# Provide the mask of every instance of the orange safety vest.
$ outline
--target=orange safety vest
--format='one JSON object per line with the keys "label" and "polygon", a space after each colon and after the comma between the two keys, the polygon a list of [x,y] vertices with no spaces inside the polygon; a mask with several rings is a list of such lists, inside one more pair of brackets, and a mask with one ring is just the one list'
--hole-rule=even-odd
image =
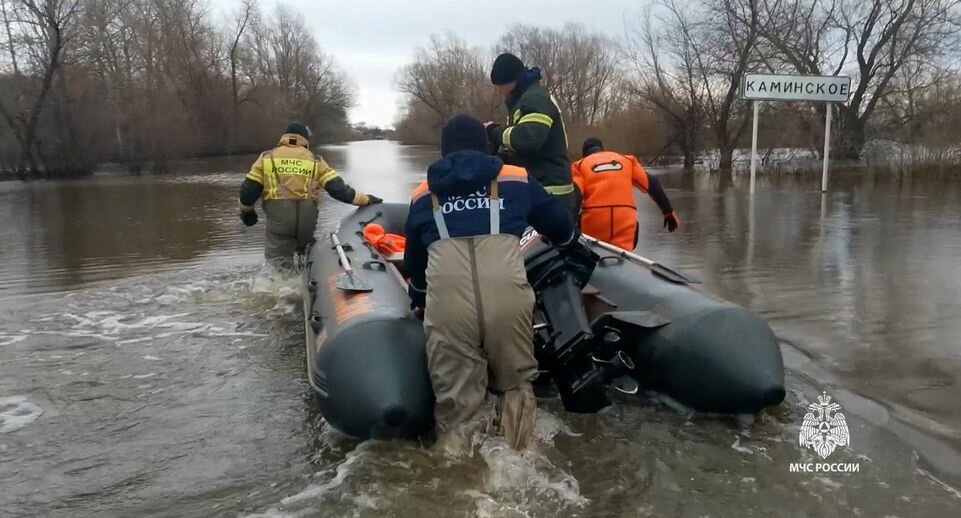
{"label": "orange safety vest", "polygon": [[582,194],[581,232],[624,249],[632,250],[636,247],[637,229],[636,203],[633,194],[632,185],[646,193],[649,185],[647,174],[635,156],[606,151],[601,151],[590,155],[572,164],[572,177]]}
{"label": "orange safety vest", "polygon": [[369,223],[364,227],[363,232],[365,239],[375,247],[379,252],[388,257],[398,253],[404,253],[406,246],[406,238],[401,235],[387,233],[381,225],[374,223]]}

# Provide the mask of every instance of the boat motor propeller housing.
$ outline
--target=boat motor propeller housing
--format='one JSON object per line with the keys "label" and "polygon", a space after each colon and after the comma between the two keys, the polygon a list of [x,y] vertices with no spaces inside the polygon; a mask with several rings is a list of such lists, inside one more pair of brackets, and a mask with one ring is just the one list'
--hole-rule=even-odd
{"label": "boat motor propeller housing", "polygon": [[595,336],[582,301],[581,291],[589,280],[599,259],[598,255],[588,249],[580,247],[562,251],[552,247],[529,258],[526,262],[528,278],[536,294],[538,319],[544,321],[535,323],[535,353],[541,365],[546,366],[556,384],[566,410],[579,413],[594,413],[610,404],[606,391],[606,385],[610,378],[605,369],[598,366],[593,357],[596,351]]}

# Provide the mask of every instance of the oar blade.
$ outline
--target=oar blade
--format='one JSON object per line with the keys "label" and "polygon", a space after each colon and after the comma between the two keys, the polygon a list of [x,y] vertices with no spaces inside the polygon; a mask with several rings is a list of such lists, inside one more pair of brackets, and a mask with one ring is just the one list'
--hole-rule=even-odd
{"label": "oar blade", "polygon": [[363,281],[360,277],[353,273],[345,273],[338,276],[335,282],[337,288],[345,291],[356,292],[370,292],[374,290]]}
{"label": "oar blade", "polygon": [[651,267],[651,273],[671,282],[678,284],[702,284],[700,280],[688,277],[658,263],[654,263]]}

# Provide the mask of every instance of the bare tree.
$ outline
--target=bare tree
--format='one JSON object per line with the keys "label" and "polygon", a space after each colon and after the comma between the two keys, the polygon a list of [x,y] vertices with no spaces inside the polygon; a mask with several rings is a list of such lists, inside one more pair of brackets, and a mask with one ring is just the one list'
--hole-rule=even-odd
{"label": "bare tree", "polygon": [[80,0],[19,0],[18,12],[23,47],[29,58],[32,71],[39,77],[39,84],[31,97],[30,92],[22,91],[20,96],[27,101],[21,104],[15,100],[11,107],[0,101],[0,113],[20,144],[20,157],[16,168],[22,174],[38,171],[38,159],[43,152],[37,144],[38,125],[55,77],[62,67],[64,49],[74,34],[74,30],[81,4]]}
{"label": "bare tree", "polygon": [[279,4],[272,17],[249,26],[244,46],[243,59],[238,59],[238,71],[243,71],[248,83],[248,91],[244,98],[251,100],[260,113],[259,121],[280,126],[285,120],[296,119],[309,123],[320,139],[331,138],[346,126],[346,112],[353,102],[351,85],[337,67],[332,57],[322,51],[302,17],[287,7]]}
{"label": "bare tree", "polygon": [[934,65],[945,54],[957,49],[959,24],[958,9],[961,4],[958,0],[805,0],[796,3],[783,0],[758,0],[773,24],[763,30],[763,35],[774,51],[773,62],[781,61],[800,73],[838,75],[845,72],[853,72],[856,80],[849,104],[839,106],[840,146],[835,146],[841,156],[852,159],[858,159],[864,146],[868,122],[879,105],[886,97],[893,94],[892,82],[907,63],[924,64],[924,69]]}
{"label": "bare tree", "polygon": [[750,116],[745,103],[739,102],[738,93],[744,75],[756,66],[756,45],[761,24],[755,0],[708,0],[707,9],[710,22],[705,29],[708,35],[707,41],[709,46],[705,65],[700,66],[707,91],[707,109],[720,155],[719,168],[724,171],[731,170],[733,153],[750,120]]}
{"label": "bare tree", "polygon": [[670,16],[658,19],[660,30],[653,29],[654,13],[649,10],[646,14],[644,26],[645,30],[628,33],[627,54],[635,69],[635,79],[631,86],[631,93],[642,101],[652,105],[671,129],[666,146],[676,145],[683,156],[683,166],[689,170],[694,167],[697,153],[701,150],[701,131],[706,118],[705,108],[706,104],[705,93],[702,87],[698,53],[700,49],[693,45],[691,38],[679,36],[674,30],[679,24],[689,33],[693,33],[692,22],[676,4],[671,4]]}
{"label": "bare tree", "polygon": [[240,105],[243,101],[240,97],[239,91],[240,87],[238,76],[238,62],[240,58],[241,46],[245,33],[250,25],[255,22],[258,11],[256,0],[242,0],[240,10],[236,13],[234,27],[231,37],[228,54],[230,72],[232,103],[232,117],[230,133],[232,142],[231,149],[236,141],[240,123]]}
{"label": "bare tree", "polygon": [[449,33],[446,37],[432,36],[428,47],[416,50],[414,62],[400,69],[395,79],[398,89],[423,104],[435,113],[437,126],[459,111],[470,111],[471,104],[479,93],[479,86],[484,80],[484,70],[478,50],[470,47],[462,40]]}
{"label": "bare tree", "polygon": [[268,24],[282,31],[266,31],[253,0],[242,0],[234,20],[217,27],[203,0],[2,0],[0,43],[14,52],[0,62],[0,122],[13,130],[0,133],[0,167],[21,170],[79,174],[90,171],[97,160],[116,160],[126,163],[132,172],[150,164],[154,171],[164,171],[171,157],[255,150],[271,144],[281,126],[293,117],[312,124],[319,141],[346,133],[346,111],[352,101],[351,84],[319,46],[299,15],[282,7]]}
{"label": "bare tree", "polygon": [[629,53],[637,68],[638,84],[635,90],[640,97],[655,105],[674,129],[673,141],[681,148],[686,168],[694,166],[694,156],[699,151],[700,129],[705,125],[710,129],[719,152],[719,167],[723,170],[731,170],[733,153],[750,119],[744,104],[738,101],[738,92],[743,76],[757,64],[756,51],[760,22],[754,0],[699,0],[685,5],[673,0],[665,0],[657,6],[660,12],[658,29],[651,31],[650,14],[647,22],[648,32],[629,39]]}
{"label": "bare tree", "polygon": [[606,101],[611,96],[618,79],[617,73],[618,69],[614,43],[606,36],[588,31],[582,25],[567,23],[562,30],[546,29],[521,25],[512,25],[495,46],[497,53],[507,51],[516,54],[529,66],[537,66],[543,71],[545,86],[561,107],[569,123],[595,125],[602,120],[609,105]]}
{"label": "bare tree", "polygon": [[16,50],[16,41],[12,27],[13,20],[11,19],[12,13],[7,6],[8,0],[0,0],[0,14],[2,17],[5,32],[7,49],[10,55],[12,69],[15,76],[19,76],[20,74]]}

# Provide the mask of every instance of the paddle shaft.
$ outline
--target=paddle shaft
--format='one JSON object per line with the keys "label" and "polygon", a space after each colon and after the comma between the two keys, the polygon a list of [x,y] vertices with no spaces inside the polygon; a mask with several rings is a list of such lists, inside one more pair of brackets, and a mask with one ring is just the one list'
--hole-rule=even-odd
{"label": "paddle shaft", "polygon": [[581,237],[586,241],[592,245],[603,249],[623,258],[638,262],[650,268],[657,264],[654,261],[630,252],[614,245],[604,242],[585,234],[581,234]]}
{"label": "paddle shaft", "polygon": [[346,273],[352,277],[353,277],[353,271],[347,258],[342,245],[339,240],[337,234],[331,234],[331,239],[337,252],[342,266]]}
{"label": "paddle shaft", "polygon": [[642,264],[650,269],[652,273],[672,282],[680,284],[700,284],[699,280],[690,278],[665,266],[611,244],[604,242],[585,234],[581,234],[581,239],[591,245],[605,250],[612,253],[616,256],[633,262]]}

